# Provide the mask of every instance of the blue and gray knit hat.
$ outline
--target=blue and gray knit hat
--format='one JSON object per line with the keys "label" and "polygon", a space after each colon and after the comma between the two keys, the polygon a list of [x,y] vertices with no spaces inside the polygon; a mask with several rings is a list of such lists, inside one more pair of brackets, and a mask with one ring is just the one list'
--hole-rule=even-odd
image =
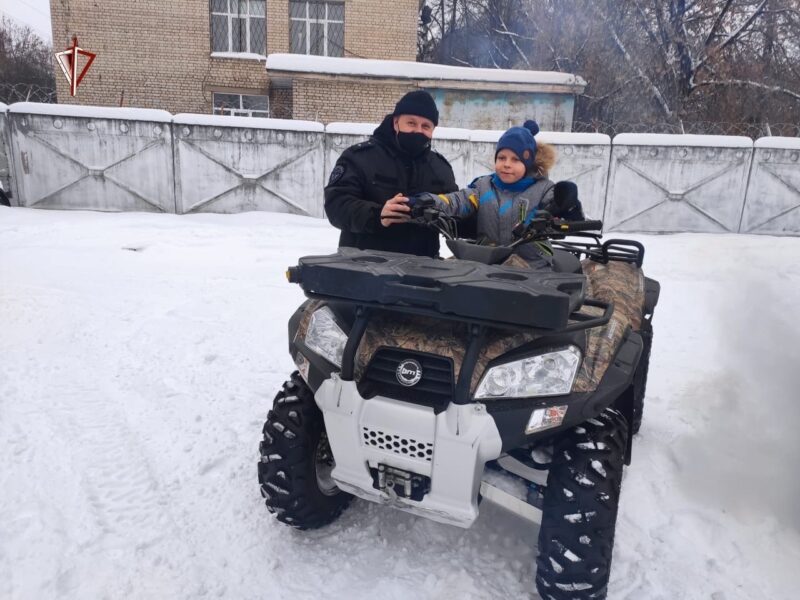
{"label": "blue and gray knit hat", "polygon": [[526,120],[522,127],[518,126],[512,127],[505,132],[500,138],[496,146],[495,158],[500,151],[504,149],[508,149],[515,153],[525,165],[529,169],[533,167],[537,148],[537,144],[534,137],[539,131],[539,125],[533,120]]}

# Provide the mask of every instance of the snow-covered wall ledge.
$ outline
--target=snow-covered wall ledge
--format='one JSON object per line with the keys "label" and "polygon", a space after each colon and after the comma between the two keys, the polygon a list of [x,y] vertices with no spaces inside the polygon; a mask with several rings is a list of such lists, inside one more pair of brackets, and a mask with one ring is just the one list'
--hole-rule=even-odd
{"label": "snow-covered wall ledge", "polygon": [[251,210],[292,213],[317,217],[323,217],[321,190],[324,173],[324,127],[316,122],[188,114],[177,114],[173,121],[177,212],[239,212]]}
{"label": "snow-covered wall ledge", "polygon": [[748,233],[764,233],[784,235],[797,235],[800,231],[800,138],[769,137],[756,140],[745,204],[740,231]]}
{"label": "snow-covered wall ledge", "polygon": [[[115,211],[136,210],[175,212],[235,212],[258,209],[323,217],[323,188],[334,163],[345,148],[368,138],[377,125],[373,123],[332,123],[325,127],[318,122],[197,115],[171,115],[163,111],[18,103],[0,110],[0,169],[9,173],[14,205],[48,208]],[[690,231],[743,232],[800,235],[800,139],[764,138],[755,142],[743,137],[633,134],[620,134],[612,140],[606,135],[542,132],[537,139],[555,144],[560,158],[550,178],[577,181],[588,217],[603,217],[608,231]],[[492,170],[494,145],[502,132],[439,127],[435,133],[433,147],[450,160],[460,186]]]}
{"label": "snow-covered wall ledge", "polygon": [[730,136],[667,135],[647,134],[621,134],[614,137],[609,172],[609,185],[604,215],[604,225],[608,230],[658,232],[738,232],[743,209],[754,142],[750,138]]}

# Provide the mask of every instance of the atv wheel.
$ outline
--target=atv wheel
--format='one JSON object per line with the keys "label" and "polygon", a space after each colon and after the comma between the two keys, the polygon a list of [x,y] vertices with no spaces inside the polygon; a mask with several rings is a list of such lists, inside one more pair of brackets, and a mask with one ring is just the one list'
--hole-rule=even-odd
{"label": "atv wheel", "polygon": [[632,408],[633,416],[631,426],[631,434],[637,434],[640,429],[642,421],[645,395],[653,333],[652,325],[649,320],[643,318],[640,332],[643,342],[643,348],[639,363],[635,372],[632,384],[633,388],[633,404]]}
{"label": "atv wheel", "polygon": [[544,600],[605,599],[611,566],[614,537],[628,429],[626,420],[617,409],[607,408],[599,416],[574,427],[555,440],[543,503],[542,525],[540,529],[536,579],[537,590]]}
{"label": "atv wheel", "polygon": [[261,460],[258,466],[258,474],[262,495],[270,512],[274,513],[280,521],[299,529],[312,529],[321,527],[334,521],[352,500],[352,496],[340,490],[331,477],[334,462],[325,430],[323,417],[314,400],[313,393],[296,371],[278,393],[263,429],[263,440],[260,445]]}

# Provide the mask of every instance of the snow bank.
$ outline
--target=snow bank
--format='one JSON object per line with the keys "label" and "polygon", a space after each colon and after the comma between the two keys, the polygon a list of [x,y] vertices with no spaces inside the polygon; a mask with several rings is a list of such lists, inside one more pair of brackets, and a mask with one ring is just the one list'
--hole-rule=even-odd
{"label": "snow bank", "polygon": [[462,67],[406,61],[327,57],[293,54],[270,54],[267,58],[266,67],[268,71],[286,71],[373,77],[411,79],[537,84],[575,86],[586,86],[586,81],[576,75],[554,72]]}
{"label": "snow bank", "polygon": [[[300,533],[278,523],[263,505],[256,478],[257,445],[275,391],[295,367],[287,352],[286,322],[304,298],[298,286],[287,284],[283,272],[302,255],[331,253],[339,233],[323,220],[268,213],[190,216],[47,211],[0,207],[0,451],[7,458],[0,473],[0,598],[48,598],[221,598],[330,599],[384,600],[476,600],[533,597],[537,529],[485,503],[472,530],[446,526],[358,500],[331,527]],[[799,239],[687,234],[635,237],[646,245],[645,272],[662,283],[643,421],[622,486],[609,598],[705,600],[788,600],[796,597],[800,550],[798,498],[800,347],[775,340],[800,340],[800,324],[792,316],[800,302]]]}
{"label": "snow bank", "polygon": [[[559,145],[596,145],[607,146],[611,145],[611,139],[608,135],[596,133],[585,133],[555,132],[541,131],[536,137],[536,139],[548,143]],[[496,143],[504,132],[506,130],[472,130],[470,134],[470,140],[474,142],[489,143]]]}
{"label": "snow bank", "polygon": [[250,117],[185,113],[181,113],[174,116],[173,121],[176,125],[190,125],[263,129],[270,129],[322,133],[325,129],[321,123],[309,121],[284,119]]}
{"label": "snow bank", "polygon": [[29,114],[104,119],[150,121],[168,123],[172,120],[172,116],[169,112],[161,110],[123,107],[107,107],[61,104],[38,103],[28,102],[18,102],[10,105],[8,110],[9,114]]}

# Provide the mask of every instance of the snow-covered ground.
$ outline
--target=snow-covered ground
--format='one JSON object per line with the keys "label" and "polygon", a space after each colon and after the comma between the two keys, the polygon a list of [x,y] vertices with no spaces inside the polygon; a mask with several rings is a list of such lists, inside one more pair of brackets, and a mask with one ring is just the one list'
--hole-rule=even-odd
{"label": "snow-covered ground", "polygon": [[[301,255],[333,251],[338,233],[322,220],[264,213],[189,216],[42,211],[0,208],[0,598],[235,598],[473,599],[533,597],[536,529],[489,505],[471,530],[454,528],[357,501],[337,523],[323,530],[300,534],[276,522],[264,508],[255,478],[261,425],[276,389],[293,367],[287,352],[286,321],[302,297],[299,287],[286,283],[283,271]],[[743,600],[796,598],[800,555],[800,340],[800,239],[727,235],[637,236],[647,244],[646,271],[662,283],[644,422],[624,482],[609,598]]]}

